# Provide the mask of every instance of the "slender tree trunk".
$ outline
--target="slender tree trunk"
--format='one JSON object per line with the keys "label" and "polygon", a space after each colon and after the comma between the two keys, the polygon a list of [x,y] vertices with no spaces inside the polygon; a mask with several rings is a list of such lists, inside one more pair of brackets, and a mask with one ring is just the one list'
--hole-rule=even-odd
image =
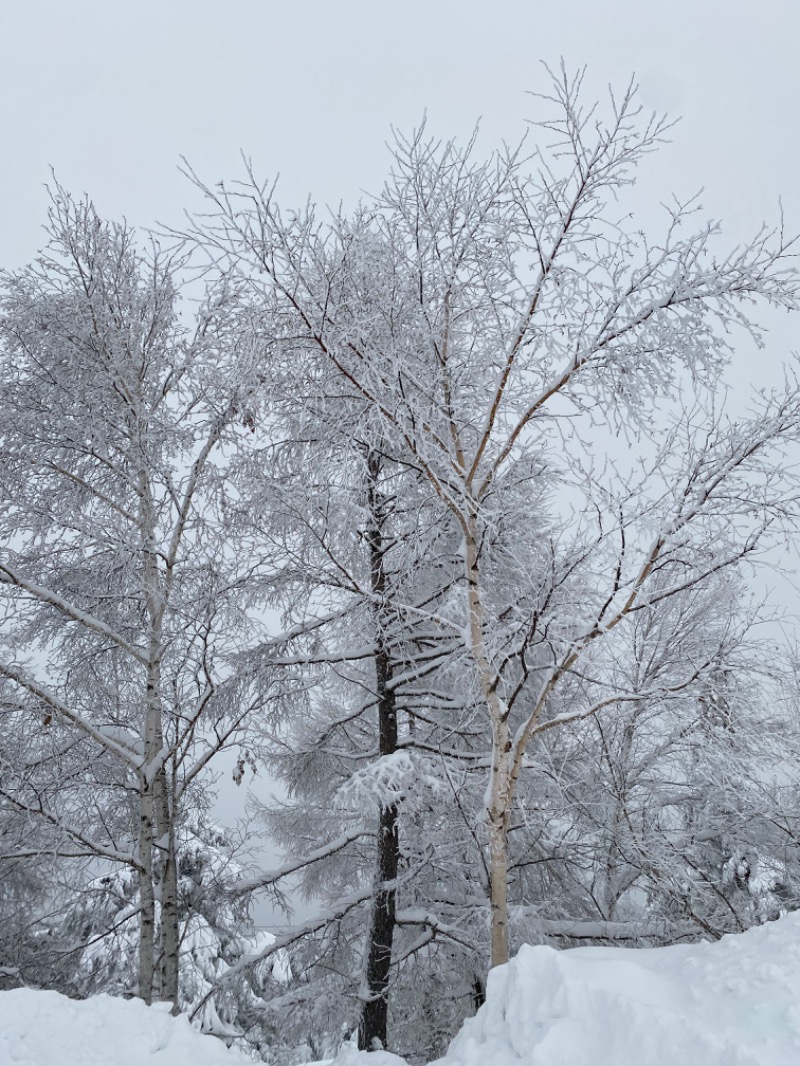
{"label": "slender tree trunk", "polygon": [[[363,1051],[386,1047],[388,1030],[388,992],[396,914],[396,882],[399,860],[399,834],[397,805],[388,803],[380,809],[377,843],[377,888],[373,906],[370,935],[365,967],[365,994],[359,1027],[359,1046]],[[379,607],[375,612],[377,638],[375,660],[379,750],[380,756],[391,755],[397,750],[398,732],[395,694],[392,686],[393,666],[386,636],[387,617],[385,607],[387,581],[384,563],[383,525],[385,518],[376,483],[380,472],[379,459],[371,453],[368,457],[368,502],[370,525],[367,535],[370,556],[371,590]]]}
{"label": "slender tree trunk", "polygon": [[[363,1004],[359,1028],[359,1047],[363,1050],[373,1050],[386,1047],[388,1032],[388,988],[392,954],[396,907],[396,893],[394,888],[379,887],[374,901],[369,946],[365,970],[366,997]],[[399,838],[396,806],[383,808],[380,817],[378,851],[378,877],[382,886],[395,881],[397,875]]]}
{"label": "slender tree trunk", "polygon": [[157,793],[156,814],[158,837],[157,846],[160,857],[161,922],[160,985],[160,999],[173,1003],[173,1014],[178,1012],[179,952],[180,938],[178,896],[178,877],[174,817],[168,789],[168,780],[166,769],[162,768],[157,777]]}
{"label": "slender tree trunk", "polygon": [[164,608],[164,594],[155,545],[155,512],[147,475],[143,471],[140,478],[140,516],[143,538],[143,592],[149,627],[145,703],[145,758],[143,774],[148,802],[150,837],[148,852],[150,887],[154,912],[157,895],[159,918],[152,935],[153,972],[148,1001],[153,997],[170,1002],[177,1008],[178,990],[178,924],[177,869],[175,858],[174,816],[169,800],[165,762],[161,686],[161,667],[163,654],[162,623]]}
{"label": "slender tree trunk", "polygon": [[155,972],[155,954],[156,932],[155,899],[153,879],[152,845],[153,833],[153,810],[152,787],[143,773],[140,778],[139,807],[139,827],[138,842],[140,869],[138,878],[140,903],[140,933],[138,967],[138,996],[150,1005],[153,996]]}
{"label": "slender tree trunk", "polygon": [[508,865],[508,830],[513,789],[511,749],[512,745],[508,722],[508,710],[498,694],[498,679],[492,667],[485,641],[485,616],[479,578],[479,535],[476,521],[470,520],[465,538],[465,560],[468,595],[470,647],[490,716],[493,746],[488,809],[491,933],[491,967],[506,963],[509,957],[507,889]]}
{"label": "slender tree trunk", "polygon": [[493,803],[489,811],[490,900],[491,914],[491,967],[501,965],[508,961],[509,954],[508,937],[507,879],[508,873],[508,841],[505,815],[500,804]]}

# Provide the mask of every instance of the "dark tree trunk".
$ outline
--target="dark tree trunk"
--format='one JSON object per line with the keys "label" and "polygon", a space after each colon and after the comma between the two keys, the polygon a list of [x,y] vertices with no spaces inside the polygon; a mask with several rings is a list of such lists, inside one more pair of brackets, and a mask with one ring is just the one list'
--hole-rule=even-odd
{"label": "dark tree trunk", "polygon": [[473,1007],[476,1013],[484,1004],[486,998],[485,991],[485,984],[478,975],[474,975],[472,983],[472,993]]}
{"label": "dark tree trunk", "polygon": [[[399,850],[398,812],[395,804],[381,806],[377,842],[377,880],[365,970],[365,994],[359,1027],[359,1048],[368,1051],[386,1047],[388,1022],[388,991],[395,923],[396,901],[395,884],[398,872]],[[371,588],[376,604],[376,647],[375,660],[379,753],[382,757],[397,751],[398,732],[395,694],[392,685],[393,665],[386,635],[387,617],[386,605],[387,581],[384,559],[384,543],[383,532],[385,513],[377,487],[380,464],[373,452],[368,457],[368,503],[370,526],[366,537],[370,555]]]}
{"label": "dark tree trunk", "polygon": [[[359,1047],[363,1050],[374,1050],[386,1047],[388,1024],[388,990],[395,920],[395,888],[379,887],[374,902],[369,948],[366,965],[366,985],[367,997],[363,1003],[359,1029]],[[381,813],[378,849],[379,855],[379,877],[382,885],[395,880],[397,873],[398,832],[396,807],[392,806],[383,809]]]}

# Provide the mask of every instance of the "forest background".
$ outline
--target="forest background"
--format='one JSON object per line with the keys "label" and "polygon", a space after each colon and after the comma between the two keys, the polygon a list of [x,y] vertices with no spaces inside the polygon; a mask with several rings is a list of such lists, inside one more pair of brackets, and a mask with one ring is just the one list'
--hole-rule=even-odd
{"label": "forest background", "polygon": [[[354,206],[363,191],[377,192],[385,179],[391,127],[408,132],[427,114],[432,135],[467,138],[479,121],[478,151],[515,142],[534,111],[529,93],[543,86],[542,62],[587,65],[588,95],[600,95],[608,84],[622,85],[635,73],[643,107],[680,119],[666,147],[642,163],[632,200],[644,224],[659,219],[659,202],[695,194],[723,224],[730,244],[750,236],[754,224],[776,218],[779,201],[789,221],[800,216],[800,140],[793,135],[800,78],[791,47],[800,29],[800,12],[782,0],[769,0],[755,13],[748,4],[681,0],[667,10],[618,0],[602,9],[586,0],[571,3],[568,14],[554,5],[501,1],[490,14],[481,2],[408,3],[402,12],[352,0],[345,5],[260,3],[238,0],[225,20],[209,2],[140,3],[135,9],[81,0],[68,11],[53,1],[4,6],[0,14],[1,38],[12,43],[0,73],[4,165],[0,170],[0,222],[4,270],[24,266],[41,248],[51,169],[67,191],[89,194],[102,218],[127,220],[139,229],[180,226],[190,198],[178,157],[184,156],[207,183],[238,176],[243,151],[261,176],[278,176],[282,204],[301,205],[309,195],[319,204]],[[766,358],[740,336],[726,379],[733,391],[729,402],[741,408],[753,387],[779,382],[784,358],[797,347],[793,324],[785,315],[764,310],[758,317],[770,331]],[[243,790],[223,787],[223,816],[233,821],[245,811]],[[793,603],[794,593],[783,581],[768,580],[778,604]]]}
{"label": "forest background", "polygon": [[[361,190],[377,191],[385,175],[388,129],[410,130],[426,109],[432,134],[468,137],[479,116],[478,149],[487,151],[504,139],[513,142],[535,107],[525,92],[543,85],[538,59],[588,62],[587,95],[601,95],[606,82],[622,83],[636,69],[644,107],[686,116],[669,136],[675,142],[643,162],[631,205],[640,208],[646,226],[651,204],[704,187],[701,199],[724,224],[728,243],[747,237],[762,219],[775,220],[779,196],[789,222],[798,217],[797,142],[791,135],[798,78],[788,48],[795,16],[784,4],[765,5],[756,18],[743,6],[707,4],[699,12],[678,6],[663,16],[623,3],[599,14],[590,4],[570,19],[521,4],[500,5],[488,19],[479,5],[441,4],[432,11],[405,7],[402,20],[355,3],[340,11],[322,4],[279,10],[279,5],[239,5],[231,22],[221,25],[210,7],[175,4],[166,12],[111,12],[87,4],[67,19],[54,6],[38,5],[3,15],[3,38],[20,42],[3,72],[4,135],[12,162],[0,175],[5,269],[23,265],[40,245],[50,165],[65,189],[89,193],[102,216],[180,229],[189,190],[175,163],[182,154],[209,185],[240,172],[239,149],[251,154],[257,174],[280,174],[281,203],[300,204],[309,192],[317,202],[354,206]],[[782,360],[796,344],[789,320],[775,311],[757,315],[770,328],[766,357],[740,337],[727,380],[732,383],[729,411],[742,410],[750,386],[767,387],[780,381]],[[233,824],[245,790],[227,786],[217,816]],[[774,602],[792,607],[795,592],[787,581],[766,578]]]}

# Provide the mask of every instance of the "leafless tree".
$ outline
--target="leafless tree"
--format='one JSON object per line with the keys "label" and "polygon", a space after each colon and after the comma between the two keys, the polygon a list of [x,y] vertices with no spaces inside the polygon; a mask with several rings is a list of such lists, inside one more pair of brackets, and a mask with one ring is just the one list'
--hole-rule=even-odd
{"label": "leafless tree", "polygon": [[233,444],[249,435],[245,422],[249,367],[262,356],[249,350],[251,336],[236,319],[236,294],[224,281],[208,293],[190,330],[177,311],[179,261],[154,246],[142,253],[129,227],[103,222],[88,201],[75,201],[56,187],[49,216],[49,245],[32,267],[2,278],[0,333],[2,427],[0,431],[0,589],[3,617],[0,658],[5,725],[30,739],[25,751],[6,748],[0,767],[0,795],[17,809],[49,826],[55,851],[130,866],[137,877],[140,924],[138,995],[177,1002],[179,943],[176,830],[186,799],[219,750],[240,740],[247,716],[263,697],[233,672],[231,654],[248,634],[257,639],[258,621],[244,618],[244,591],[262,561],[232,550],[225,540],[225,469]]}

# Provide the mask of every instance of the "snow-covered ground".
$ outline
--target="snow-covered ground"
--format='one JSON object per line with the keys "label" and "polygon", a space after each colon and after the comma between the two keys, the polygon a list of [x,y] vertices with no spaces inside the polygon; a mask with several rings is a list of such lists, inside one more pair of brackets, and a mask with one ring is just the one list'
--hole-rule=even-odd
{"label": "snow-covered ground", "polygon": [[[525,947],[509,965],[491,972],[486,1005],[463,1028],[439,1066],[800,1066],[800,913],[715,943],[649,950],[582,948],[560,952],[544,947]],[[22,990],[0,993],[0,1066],[240,1066],[248,1061],[213,1038],[195,1033],[183,1018],[174,1019],[160,1009],[102,995],[79,1003],[54,993]],[[402,1066],[402,1060],[388,1054],[364,1055],[345,1047],[336,1060],[336,1066]]]}
{"label": "snow-covered ground", "polygon": [[139,1000],[128,1000],[101,995],[82,1001],[74,1001],[57,993],[21,989],[0,993],[0,1066],[245,1066],[252,1066],[252,1061],[228,1049],[215,1037],[199,1034],[184,1017],[173,1018],[163,1007],[147,1007]]}
{"label": "snow-covered ground", "polygon": [[744,933],[723,938],[720,942],[648,950],[584,948],[558,952],[546,947],[525,947],[509,965],[491,972],[486,1005],[465,1025],[438,1066],[674,1066],[800,1066],[800,914],[794,914]]}

